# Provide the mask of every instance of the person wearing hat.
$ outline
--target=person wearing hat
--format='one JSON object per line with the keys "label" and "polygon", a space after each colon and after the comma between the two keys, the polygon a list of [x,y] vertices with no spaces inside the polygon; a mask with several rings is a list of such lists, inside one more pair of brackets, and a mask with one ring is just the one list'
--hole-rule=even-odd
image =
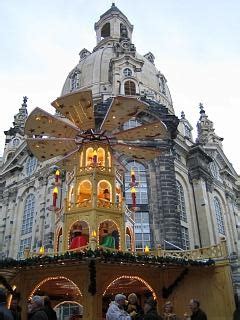
{"label": "person wearing hat", "polygon": [[115,297],[114,301],[112,301],[109,305],[109,307],[106,316],[106,320],[131,320],[131,316],[124,310],[124,308],[126,301],[126,296],[122,294],[117,294]]}
{"label": "person wearing hat", "polygon": [[143,319],[146,320],[162,320],[162,318],[157,312],[156,305],[157,307],[157,302],[153,298],[149,298],[149,299],[145,301],[144,308],[144,315]]}
{"label": "person wearing hat", "polygon": [[44,310],[44,302],[43,297],[36,295],[32,297],[31,302],[30,313],[29,311],[28,318],[30,320],[48,320],[48,317],[45,311]]}
{"label": "person wearing hat", "polygon": [[0,288],[0,314],[1,318],[3,318],[5,320],[12,320],[14,319],[12,314],[10,310],[8,309],[6,305],[7,301],[7,296],[6,291],[2,288]]}

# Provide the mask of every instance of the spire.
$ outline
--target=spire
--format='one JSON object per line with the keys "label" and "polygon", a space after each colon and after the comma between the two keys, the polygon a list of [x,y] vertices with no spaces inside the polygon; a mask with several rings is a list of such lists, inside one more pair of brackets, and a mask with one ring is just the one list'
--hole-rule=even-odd
{"label": "spire", "polygon": [[215,131],[213,123],[211,120],[209,120],[204,108],[203,103],[199,103],[200,112],[200,116],[199,120],[197,124],[197,129],[198,133],[197,142],[202,143],[200,144],[213,143],[219,144],[222,148],[222,144],[223,138],[220,137],[215,134]]}
{"label": "spire", "polygon": [[23,102],[21,106],[21,108],[19,108],[19,112],[14,116],[14,123],[13,121],[14,128],[24,129],[25,122],[27,118],[28,114],[27,109],[27,103],[28,97],[26,96],[23,97]]}

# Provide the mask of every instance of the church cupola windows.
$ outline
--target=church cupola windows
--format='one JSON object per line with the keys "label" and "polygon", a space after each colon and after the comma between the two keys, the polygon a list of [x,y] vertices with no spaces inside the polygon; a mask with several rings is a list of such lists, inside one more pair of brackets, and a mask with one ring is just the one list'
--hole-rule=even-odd
{"label": "church cupola windows", "polygon": [[104,24],[101,30],[101,38],[103,39],[110,36],[110,24],[109,22],[105,24]]}
{"label": "church cupola windows", "polygon": [[76,68],[75,68],[72,73],[71,73],[69,77],[70,79],[70,85],[71,91],[73,91],[79,88],[80,88],[80,70]]}

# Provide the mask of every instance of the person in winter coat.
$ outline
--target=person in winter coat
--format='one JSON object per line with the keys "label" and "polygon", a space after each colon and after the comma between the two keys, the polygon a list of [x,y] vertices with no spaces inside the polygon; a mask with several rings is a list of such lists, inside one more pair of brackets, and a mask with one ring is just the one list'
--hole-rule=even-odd
{"label": "person in winter coat", "polygon": [[44,310],[44,304],[43,297],[39,296],[35,295],[37,296],[33,296],[31,300],[30,308],[28,316],[28,320],[48,320],[48,317],[45,311]]}
{"label": "person in winter coat", "polygon": [[145,302],[144,307],[144,315],[143,319],[146,320],[162,320],[162,318],[157,312],[156,306],[157,306],[156,300],[152,299],[154,298],[150,298]]}
{"label": "person in winter coat", "polygon": [[48,296],[44,296],[43,298],[44,304],[44,311],[46,312],[48,319],[49,320],[57,320],[57,316],[55,310],[52,308],[50,298]]}
{"label": "person in winter coat", "polygon": [[136,294],[134,293],[132,293],[128,295],[128,300],[127,311],[131,317],[131,319],[137,320],[141,320],[143,315],[143,311],[141,307],[138,303],[138,299]]}
{"label": "person in winter coat", "polygon": [[6,305],[7,299],[7,295],[6,291],[2,288],[0,288],[0,312],[1,318],[3,318],[5,320],[12,320],[14,319],[12,314],[10,310],[8,309]]}
{"label": "person in winter coat", "polygon": [[196,299],[191,299],[189,305],[189,307],[191,311],[192,315],[189,317],[188,315],[184,315],[184,319],[189,320],[207,320],[207,316],[205,312],[201,309],[200,308],[200,302]]}
{"label": "person in winter coat", "polygon": [[125,304],[126,300],[126,296],[122,294],[118,294],[115,296],[115,300],[109,304],[109,307],[106,316],[106,320],[131,320],[131,317],[124,309]]}

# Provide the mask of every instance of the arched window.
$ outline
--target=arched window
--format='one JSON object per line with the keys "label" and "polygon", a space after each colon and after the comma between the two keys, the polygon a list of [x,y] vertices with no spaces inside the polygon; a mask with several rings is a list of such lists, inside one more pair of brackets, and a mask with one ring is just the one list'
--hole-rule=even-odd
{"label": "arched window", "polygon": [[78,203],[82,203],[87,201],[91,199],[92,189],[92,185],[90,181],[89,180],[85,180],[81,182],[80,181],[78,192]]}
{"label": "arched window", "polygon": [[31,195],[28,195],[25,202],[24,209],[23,217],[21,234],[23,235],[29,233],[33,232],[32,231],[33,220],[35,208],[35,197],[33,194],[29,194]]}
{"label": "arched window", "polygon": [[135,245],[137,251],[143,251],[146,245],[150,246],[150,227],[149,222],[148,199],[148,189],[147,182],[146,169],[144,165],[134,160],[130,162],[126,166],[128,170],[125,174],[125,197],[126,203],[131,209],[132,203],[132,198],[130,185],[131,181],[131,171],[134,172],[135,177],[137,185],[135,189],[136,189],[136,204],[139,208],[135,213]]}
{"label": "arched window", "polygon": [[212,174],[214,178],[219,179],[219,170],[218,166],[215,161],[214,161],[210,163],[210,169]]}
{"label": "arched window", "polygon": [[104,25],[101,30],[101,37],[104,38],[109,37],[110,35],[110,24],[109,22],[105,24]]}
{"label": "arched window", "polygon": [[14,138],[12,142],[13,146],[16,147],[20,144],[20,139],[18,138]]}
{"label": "arched window", "polygon": [[225,235],[225,230],[224,225],[223,216],[221,208],[220,202],[217,197],[214,197],[214,205],[216,217],[217,222],[218,232],[222,234],[223,235]]}
{"label": "arched window", "polygon": [[128,96],[136,95],[136,87],[134,82],[129,80],[124,83],[124,87],[125,95],[130,95]]}
{"label": "arched window", "polygon": [[181,233],[182,247],[184,250],[188,250],[190,248],[189,233],[187,221],[187,217],[186,210],[184,192],[183,187],[179,181],[176,181],[177,190],[178,196],[178,205],[180,217],[181,225]]}
{"label": "arched window", "polygon": [[111,201],[112,197],[112,191],[111,184],[106,180],[101,180],[100,182],[99,180],[97,191],[98,189],[98,199],[106,201]]}
{"label": "arched window", "polygon": [[138,184],[136,188],[136,203],[139,204],[148,204],[148,193],[147,186],[146,169],[144,165],[136,161],[130,161],[126,166],[128,170],[128,171],[125,175],[125,179],[126,197],[126,201],[127,205],[132,203],[131,191],[129,187],[129,185],[131,181],[131,171],[134,171],[136,181]]}
{"label": "arched window", "polygon": [[29,157],[27,161],[26,168],[26,172],[29,177],[36,169],[37,163],[37,159],[34,157]]}
{"label": "arched window", "polygon": [[123,71],[124,76],[127,77],[131,77],[132,75],[132,70],[129,68],[125,68]]}
{"label": "arched window", "polygon": [[177,187],[178,199],[178,203],[180,215],[180,220],[186,222],[187,222],[186,206],[185,205],[184,192],[183,188],[179,181],[177,181]]}

